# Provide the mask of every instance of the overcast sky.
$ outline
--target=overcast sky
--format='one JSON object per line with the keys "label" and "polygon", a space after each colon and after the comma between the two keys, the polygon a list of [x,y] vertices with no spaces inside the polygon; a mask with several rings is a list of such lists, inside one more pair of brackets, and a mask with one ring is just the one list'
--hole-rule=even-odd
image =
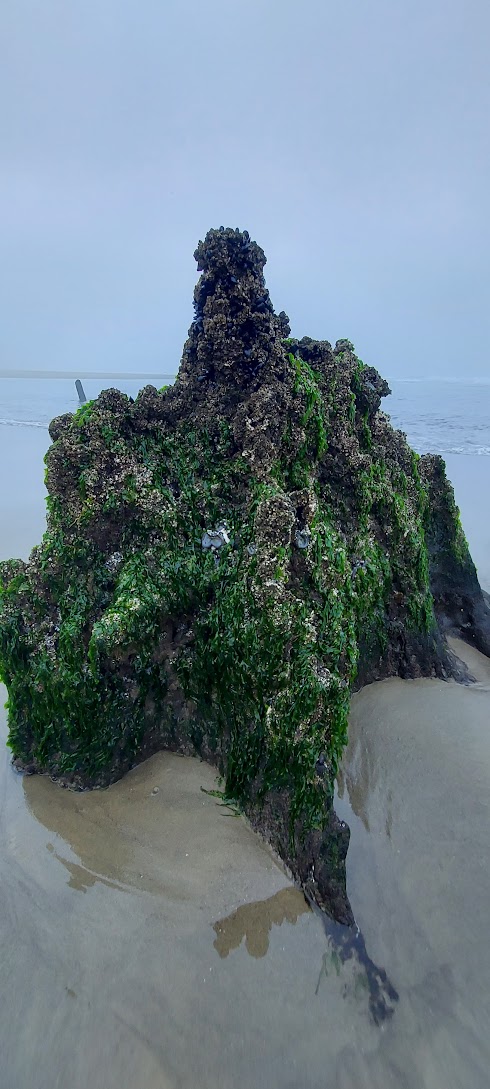
{"label": "overcast sky", "polygon": [[174,372],[191,319],[195,245],[210,226],[246,227],[267,253],[266,275],[275,308],[288,311],[294,335],[353,340],[359,355],[387,375],[489,375],[490,191],[490,0],[11,0],[0,4],[1,63],[0,68],[0,367]]}

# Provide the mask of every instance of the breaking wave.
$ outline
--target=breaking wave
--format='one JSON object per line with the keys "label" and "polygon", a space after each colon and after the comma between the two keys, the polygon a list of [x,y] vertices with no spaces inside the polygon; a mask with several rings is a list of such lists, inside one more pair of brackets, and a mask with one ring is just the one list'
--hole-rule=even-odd
{"label": "breaking wave", "polygon": [[47,431],[48,424],[43,422],[28,420],[23,420],[7,418],[0,418],[0,426],[25,427],[41,428]]}

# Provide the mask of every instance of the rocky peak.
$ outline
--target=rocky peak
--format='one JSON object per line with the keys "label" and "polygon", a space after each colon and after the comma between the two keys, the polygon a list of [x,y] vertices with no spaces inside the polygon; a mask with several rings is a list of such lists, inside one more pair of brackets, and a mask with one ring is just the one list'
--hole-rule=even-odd
{"label": "rocky peak", "polygon": [[249,388],[256,387],[275,373],[279,378],[284,372],[284,348],[281,341],[290,334],[287,314],[276,315],[264,279],[265,254],[258,244],[252,241],[247,231],[220,228],[210,230],[198,245],[194,255],[202,274],[194,291],[194,305],[195,315],[184,350],[180,376],[186,382],[197,382],[205,388],[212,383],[225,383],[231,386]]}

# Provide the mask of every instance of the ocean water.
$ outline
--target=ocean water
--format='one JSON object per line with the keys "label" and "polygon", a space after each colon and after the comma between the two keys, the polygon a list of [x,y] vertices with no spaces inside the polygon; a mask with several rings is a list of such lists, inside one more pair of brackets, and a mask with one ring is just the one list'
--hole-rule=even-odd
{"label": "ocean water", "polygon": [[437,453],[443,456],[457,454],[490,456],[490,381],[474,380],[394,379],[389,382],[393,394],[383,401],[382,408],[390,414],[394,426],[405,432],[410,443],[418,453]]}
{"label": "ocean water", "polygon": [[[17,379],[0,377],[0,428],[42,428],[46,430],[50,421],[55,417],[63,413],[76,411],[79,401],[73,378],[27,378]],[[101,391],[109,386],[115,386],[132,397],[136,397],[139,389],[147,383],[143,375],[139,380],[121,378],[108,380],[102,375],[97,379],[83,379],[82,384],[88,400],[95,398]],[[168,380],[163,375],[161,385],[167,384]],[[156,379],[151,379],[153,385]]]}

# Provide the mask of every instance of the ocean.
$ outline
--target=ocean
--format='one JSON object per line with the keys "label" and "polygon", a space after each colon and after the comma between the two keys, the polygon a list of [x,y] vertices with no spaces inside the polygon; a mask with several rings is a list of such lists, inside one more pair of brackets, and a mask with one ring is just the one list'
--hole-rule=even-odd
{"label": "ocean", "polygon": [[393,394],[385,399],[382,406],[390,415],[394,426],[404,431],[410,443],[418,453],[436,453],[443,456],[462,455],[490,456],[490,380],[392,379],[389,383]]}

